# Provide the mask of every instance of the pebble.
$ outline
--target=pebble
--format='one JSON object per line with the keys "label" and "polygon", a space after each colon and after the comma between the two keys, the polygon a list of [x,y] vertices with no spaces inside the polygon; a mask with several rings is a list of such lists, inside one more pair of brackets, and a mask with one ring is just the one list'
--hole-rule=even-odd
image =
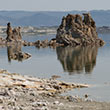
{"label": "pebble", "polygon": [[59,106],[64,106],[64,104],[62,103],[60,103]]}
{"label": "pebble", "polygon": [[84,94],[86,95],[83,97],[88,98],[88,94]]}
{"label": "pebble", "polygon": [[0,99],[0,104],[3,103],[3,99]]}
{"label": "pebble", "polygon": [[78,98],[77,97],[69,96],[66,98],[71,102],[78,102]]}
{"label": "pebble", "polygon": [[59,101],[56,101],[52,104],[59,104]]}

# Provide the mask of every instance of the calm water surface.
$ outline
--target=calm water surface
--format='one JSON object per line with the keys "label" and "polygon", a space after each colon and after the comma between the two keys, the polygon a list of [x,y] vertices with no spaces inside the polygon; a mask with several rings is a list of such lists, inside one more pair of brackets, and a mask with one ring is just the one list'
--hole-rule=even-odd
{"label": "calm water surface", "polygon": [[[20,73],[24,75],[31,75],[43,78],[49,78],[53,75],[58,75],[62,77],[58,80],[63,80],[68,82],[85,83],[91,85],[91,87],[90,88],[78,89],[68,92],[67,94],[82,96],[83,98],[84,94],[89,94],[91,99],[92,98],[99,101],[110,101],[110,34],[99,34],[99,35],[106,43],[106,45],[100,48],[94,47],[87,47],[83,48],[79,47],[76,48],[66,47],[65,48],[59,47],[55,49],[49,48],[43,48],[39,49],[35,47],[23,47],[21,48],[22,52],[26,52],[31,53],[32,57],[26,60],[21,61],[17,60],[11,60],[7,57],[12,53],[9,52],[13,51],[13,48],[9,48],[5,47],[6,48],[0,48],[0,68],[9,70],[11,72],[15,72]],[[31,41],[47,39],[50,39],[56,36],[54,35],[24,35],[23,38],[24,40]],[[14,51],[17,48],[15,47]]]}

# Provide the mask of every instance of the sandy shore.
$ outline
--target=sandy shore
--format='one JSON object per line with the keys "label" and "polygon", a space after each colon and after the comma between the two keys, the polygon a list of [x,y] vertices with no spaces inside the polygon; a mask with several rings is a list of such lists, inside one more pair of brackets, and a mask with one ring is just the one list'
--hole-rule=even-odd
{"label": "sandy shore", "polygon": [[73,96],[61,96],[61,93],[72,89],[85,87],[89,87],[88,85],[80,84],[68,83],[60,81],[53,79],[42,79],[34,77],[28,76],[23,76],[19,74],[13,73],[9,73],[8,71],[4,70],[0,70],[0,110],[110,110],[110,103],[108,102],[98,102],[88,99],[88,97],[86,95],[85,98],[81,98]]}

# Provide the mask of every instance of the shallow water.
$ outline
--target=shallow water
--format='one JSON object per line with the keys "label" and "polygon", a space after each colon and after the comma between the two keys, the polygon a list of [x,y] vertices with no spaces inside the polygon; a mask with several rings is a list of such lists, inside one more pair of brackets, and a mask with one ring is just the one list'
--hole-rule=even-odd
{"label": "shallow water", "polygon": [[[43,78],[49,78],[53,75],[57,75],[62,77],[58,80],[63,80],[68,82],[85,83],[90,85],[90,88],[80,89],[76,89],[72,91],[68,92],[68,94],[75,95],[84,96],[84,94],[87,94],[92,98],[99,101],[110,101],[110,94],[109,96],[110,90],[110,34],[99,34],[99,35],[106,43],[106,45],[100,48],[96,47],[87,47],[83,48],[79,47],[76,48],[66,47],[65,48],[59,47],[55,49],[49,48],[42,48],[40,49],[33,46],[34,47],[25,47],[19,48],[23,51],[21,52],[26,52],[31,53],[32,57],[26,60],[20,61],[22,60],[17,60],[9,59],[8,55],[9,56],[13,50],[16,50],[16,46],[15,49],[11,48],[0,48],[0,68],[9,70],[11,72],[15,72],[23,74],[35,76]],[[24,40],[31,41],[47,39],[50,39],[56,36],[54,35],[24,35],[23,38]]]}

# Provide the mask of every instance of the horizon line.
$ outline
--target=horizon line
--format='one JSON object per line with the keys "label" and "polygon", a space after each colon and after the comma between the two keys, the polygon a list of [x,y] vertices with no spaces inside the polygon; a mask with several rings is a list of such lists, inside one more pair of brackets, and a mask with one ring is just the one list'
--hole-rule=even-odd
{"label": "horizon line", "polygon": [[110,11],[110,9],[100,9],[86,10],[11,10],[5,9],[7,10],[0,9],[0,11],[18,11],[31,12],[69,12],[76,11],[83,12],[96,11]]}

